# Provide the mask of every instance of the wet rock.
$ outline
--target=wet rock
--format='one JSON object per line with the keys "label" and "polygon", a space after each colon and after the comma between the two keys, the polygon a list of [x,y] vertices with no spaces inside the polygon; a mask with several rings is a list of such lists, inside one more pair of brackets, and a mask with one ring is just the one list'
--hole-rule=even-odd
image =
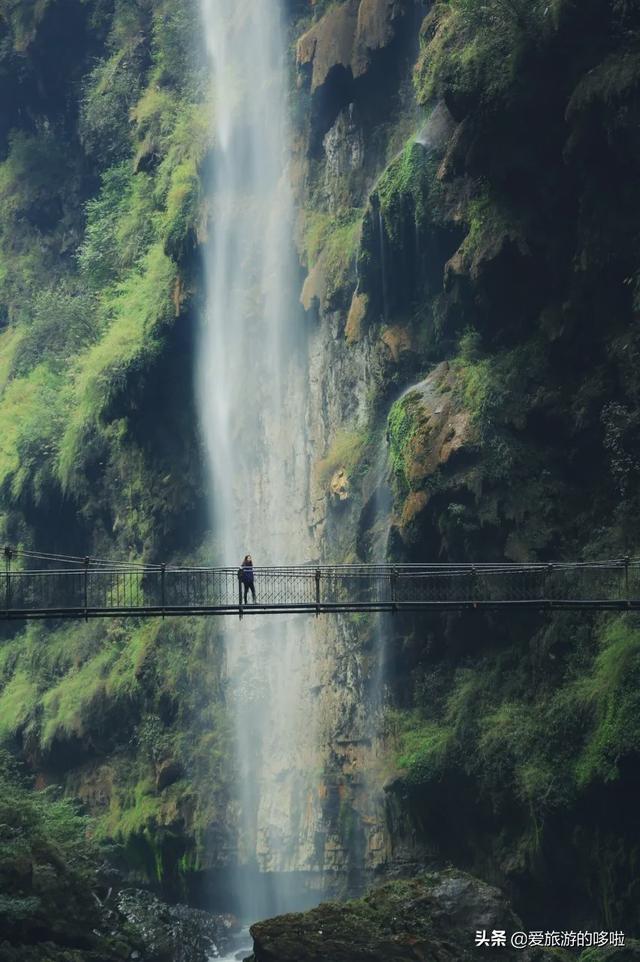
{"label": "wet rock", "polygon": [[475,942],[476,931],[500,930],[506,932],[507,946],[482,948],[483,957],[490,962],[545,962],[551,957],[542,950],[514,950],[507,943],[511,933],[523,930],[521,922],[499,890],[465,873],[452,871],[426,874],[416,879],[391,882],[375,890],[363,899],[345,903],[325,903],[307,913],[286,915],[254,925],[250,931],[255,941],[252,962],[368,962],[464,962],[479,958]]}
{"label": "wet rock", "polygon": [[328,183],[333,178],[343,177],[352,171],[360,169],[363,165],[364,159],[364,135],[358,122],[354,105],[350,104],[348,108],[341,112],[333,126],[325,136],[323,142],[326,158],[326,169],[325,178]]}
{"label": "wet rock", "polygon": [[640,940],[632,939],[625,939],[625,946],[610,946],[588,950],[580,956],[586,962],[640,962]]}
{"label": "wet rock", "polygon": [[444,151],[450,142],[456,128],[456,124],[447,107],[443,101],[439,101],[427,119],[416,137],[416,142],[420,144],[428,151],[438,153]]}
{"label": "wet rock", "polygon": [[476,439],[469,412],[462,405],[455,389],[456,383],[455,373],[447,362],[442,362],[424,380],[409,390],[397,404],[402,411],[403,416],[410,424],[410,430],[406,430],[400,438],[390,438],[400,443],[408,481],[413,490],[442,467],[452,460],[453,456],[464,449],[472,448]]}
{"label": "wet rock", "polygon": [[349,486],[349,480],[345,469],[341,468],[334,473],[330,482],[330,493],[334,501],[343,502],[348,500],[350,495]]}
{"label": "wet rock", "polygon": [[156,773],[156,786],[158,791],[162,791],[166,788],[180,779],[184,773],[184,767],[180,761],[173,759],[167,759],[159,764]]}
{"label": "wet rock", "polygon": [[405,543],[410,543],[420,529],[422,522],[433,509],[432,502],[434,495],[445,490],[468,487],[473,483],[473,470],[478,458],[478,443],[477,430],[458,390],[456,372],[446,361],[436,367],[426,378],[407,391],[393,406],[388,423],[388,440],[398,483],[397,499],[395,505],[397,533]]}
{"label": "wet rock", "polygon": [[135,940],[141,947],[138,958],[147,962],[209,962],[224,953],[232,937],[240,928],[234,916],[224,915],[218,916],[183,905],[168,905],[149,892],[131,889],[126,889],[119,893],[117,900],[118,911],[126,920]]}
{"label": "wet rock", "polygon": [[322,86],[333,69],[339,67],[349,70],[354,78],[365,75],[370,68],[373,53],[387,46],[395,36],[398,23],[406,13],[409,4],[400,0],[348,0],[343,5],[332,7],[320,21],[299,39],[297,49],[297,60],[299,68],[311,70],[311,92]]}
{"label": "wet rock", "polygon": [[348,344],[353,344],[361,340],[368,307],[368,298],[366,294],[355,291],[353,295],[349,311],[345,328],[345,337]]}

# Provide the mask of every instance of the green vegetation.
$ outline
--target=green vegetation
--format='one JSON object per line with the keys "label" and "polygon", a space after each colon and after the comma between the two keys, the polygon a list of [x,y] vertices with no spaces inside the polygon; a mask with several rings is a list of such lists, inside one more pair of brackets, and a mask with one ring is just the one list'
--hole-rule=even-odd
{"label": "green vegetation", "polygon": [[471,0],[443,0],[436,5],[423,26],[423,52],[416,71],[419,97],[425,102],[439,92],[440,86],[444,81],[452,98],[459,102],[482,100],[492,102],[499,98],[514,99],[519,94],[522,81],[521,69],[529,47],[547,36],[563,2],[547,3],[542,0],[495,0],[480,5]]}
{"label": "green vegetation", "polygon": [[335,215],[316,210],[308,210],[305,216],[303,246],[303,254],[309,274],[307,285],[307,298],[317,297],[324,307],[333,302],[351,281],[355,273],[356,256],[358,251],[363,212],[359,209],[347,209]]}
{"label": "green vegetation", "polygon": [[[429,816],[434,819],[444,802],[448,780],[468,779],[464,797],[455,800],[456,817],[462,822],[471,815],[470,800],[476,798],[480,812],[485,804],[502,819],[502,835],[493,840],[495,858],[499,846],[505,844],[519,856],[525,869],[535,875],[541,856],[552,862],[554,845],[564,847],[558,858],[571,859],[569,842],[556,834],[565,822],[576,818],[575,831],[603,833],[604,849],[594,854],[595,865],[587,870],[597,877],[611,845],[615,846],[615,825],[581,825],[574,809],[580,796],[603,782],[614,782],[620,778],[620,766],[628,764],[638,748],[638,672],[640,668],[640,625],[634,616],[621,616],[610,622],[600,619],[591,627],[569,617],[558,620],[536,634],[527,647],[520,640],[497,654],[478,656],[461,669],[446,661],[432,674],[416,675],[415,708],[412,714],[392,713],[388,719],[389,735],[397,746],[397,762],[409,790],[434,809]],[[616,904],[600,905],[603,916],[619,920],[632,910],[629,892],[616,891]],[[639,853],[631,838],[623,863],[630,866]],[[616,828],[622,833],[629,830],[626,823]]]}
{"label": "green vegetation", "polygon": [[123,846],[154,853],[141,867],[161,881],[165,872],[176,872],[175,853],[165,855],[162,846],[163,833],[168,835],[177,813],[188,803],[191,814],[190,833],[190,864],[201,864],[207,854],[202,845],[205,829],[227,796],[229,771],[228,747],[232,736],[218,699],[219,666],[203,622],[174,624],[170,621],[135,625],[113,622],[105,628],[98,625],[75,625],[48,635],[37,625],[3,645],[0,666],[0,735],[6,740],[19,738],[40,753],[53,756],[61,745],[76,744],[81,755],[99,745],[111,747],[112,757],[102,765],[98,760],[78,775],[72,774],[68,787],[87,802],[97,818],[92,833],[119,841]]}
{"label": "green vegetation", "polygon": [[390,163],[381,176],[376,186],[376,195],[378,199],[388,235],[392,243],[402,245],[404,238],[403,232],[407,208],[411,210],[417,229],[423,229],[429,218],[434,217],[438,196],[433,166],[424,148],[412,137],[398,156]]}
{"label": "green vegetation", "polygon": [[317,469],[318,482],[322,485],[327,485],[335,471],[341,469],[345,470],[348,476],[352,475],[357,467],[361,465],[371,439],[366,432],[355,432],[343,431],[337,435],[325,457],[318,462]]}
{"label": "green vegetation", "polygon": [[[192,397],[193,277],[197,269],[196,239],[203,215],[201,169],[211,145],[209,92],[202,53],[196,46],[197,3],[115,3],[85,0],[74,7],[75,22],[60,25],[58,5],[0,3],[0,70],[16,105],[0,138],[0,540],[104,556],[196,558],[201,548],[203,487]],[[218,641],[208,636],[204,624],[151,624],[120,622],[103,625],[32,627],[18,633],[4,631],[0,655],[0,739],[55,771],[68,792],[80,798],[94,817],[92,834],[117,840],[141,876],[177,885],[177,874],[206,862],[205,833],[227,802],[230,735],[221,704]],[[59,44],[50,36],[59,27],[65,30],[65,69],[61,69]],[[57,77],[49,98],[37,93],[54,71]],[[176,842],[175,824],[181,818],[184,832]]]}
{"label": "green vegetation", "polygon": [[640,631],[635,619],[620,617],[607,624],[602,633],[600,645],[590,673],[582,675],[576,680],[574,690],[576,701],[592,720],[583,749],[578,758],[576,772],[579,784],[583,786],[595,780],[614,781],[620,777],[620,763],[635,752],[640,739],[638,704],[640,696],[639,674],[640,670]]}
{"label": "green vegetation", "polygon": [[[23,784],[7,754],[3,752],[0,756],[0,915],[2,921],[0,955],[9,962],[30,962],[45,957],[53,962],[115,961],[127,958],[132,948],[123,932],[114,937],[108,930],[114,925],[101,917],[98,899],[103,893],[96,869],[101,852],[87,837],[87,820],[79,815],[71,803],[58,797],[52,790],[32,792]],[[37,932],[37,946],[32,942]]]}
{"label": "green vegetation", "polygon": [[388,431],[389,455],[393,473],[393,477],[397,495],[401,497],[407,494],[411,488],[410,475],[411,444],[420,426],[419,422],[420,398],[416,392],[409,392],[393,404],[389,414],[388,423]]}
{"label": "green vegetation", "polygon": [[[296,93],[300,132],[301,260],[308,273],[303,300],[337,336],[336,356],[345,343],[361,367],[344,389],[345,425],[329,424],[334,442],[316,469],[322,486],[342,467],[354,489],[327,523],[328,554],[356,560],[367,553],[372,498],[366,490],[379,437],[348,427],[366,369],[372,423],[387,414],[395,502],[391,546],[398,560],[513,560],[637,555],[640,538],[640,405],[638,128],[640,21],[632,0],[439,0],[424,22],[414,84],[425,113],[447,110],[454,136],[435,150],[412,139],[389,161],[393,146],[419,125],[405,85],[384,91],[394,50],[380,51],[381,73],[333,87],[325,102],[345,110],[354,99],[362,166],[332,174],[322,161],[323,124],[334,123],[303,90]],[[196,42],[197,2],[0,0],[0,74],[6,101],[0,126],[0,541],[148,560],[206,558],[204,489],[192,389],[199,240],[207,217],[202,180],[211,154],[209,85]],[[439,855],[512,885],[531,898],[531,917],[571,894],[591,922],[637,921],[639,834],[629,803],[638,784],[640,632],[635,616],[469,618],[455,613],[435,622],[397,622],[388,646],[398,704],[387,725],[400,775],[394,787],[402,823]],[[231,731],[224,711],[219,638],[203,622],[3,627],[0,651],[0,739],[84,802],[93,838],[114,840],[138,875],[179,893],[187,875],[212,864],[211,838],[229,814]],[[0,838],[1,906],[13,932],[60,908],[48,886],[33,892],[15,865],[46,865],[33,884],[64,876],[59,892],[91,891],[84,825],[65,804],[27,793],[4,768],[0,774],[0,817],[12,830]],[[415,392],[390,402],[444,359],[455,382],[452,415],[473,429],[452,462],[425,459],[429,438]],[[336,817],[346,839],[359,829],[350,798],[342,799]],[[307,24],[329,9],[324,1],[288,5]],[[365,618],[351,623],[363,648],[371,634]],[[356,311],[345,325],[357,282]],[[457,436],[442,430],[442,449]]]}
{"label": "green vegetation", "polygon": [[[443,99],[458,127],[435,171],[408,147],[379,178],[375,194],[386,225],[387,292],[375,280],[382,264],[374,211],[363,231],[361,290],[377,306],[385,293],[388,317],[430,326],[429,355],[414,384],[432,361],[447,360],[454,385],[452,418],[465,418],[470,437],[456,462],[443,467],[430,454],[435,437],[423,428],[417,394],[408,393],[391,407],[388,426],[401,560],[513,560],[612,557],[638,554],[638,343],[635,319],[640,265],[637,246],[638,198],[626,186],[637,177],[638,8],[592,0],[585,4],[452,0],[434,5],[421,30],[421,53],[414,77],[418,97],[428,110]],[[568,904],[561,884],[548,886],[550,878],[572,879],[586,907],[575,916],[631,926],[638,925],[636,868],[640,839],[627,803],[638,780],[638,620],[632,615],[539,618],[514,614],[500,618],[456,616],[399,629],[393,664],[403,710],[389,713],[388,734],[398,768],[397,799],[407,798],[415,830],[439,856],[526,890],[520,911],[548,912],[553,902]],[[412,260],[413,228],[421,220],[420,251],[429,251],[415,273],[403,266]],[[403,291],[421,291],[426,304],[412,314]]]}
{"label": "green vegetation", "polygon": [[[91,492],[86,480],[97,464],[111,464],[113,477],[124,472],[141,491],[148,487],[145,460],[139,453],[125,402],[170,354],[176,319],[189,317],[186,287],[200,212],[199,166],[209,145],[208,108],[197,56],[189,58],[187,41],[198,14],[193,4],[183,7],[167,2],[159,4],[149,20],[144,4],[117,5],[112,14],[91,10],[100,23],[105,56],[87,70],[80,91],[80,142],[70,150],[58,126],[43,119],[41,135],[12,130],[0,166],[0,250],[0,315],[13,325],[1,333],[12,353],[3,356],[3,391],[0,401],[0,486],[13,510],[6,517],[5,540],[15,528],[29,538],[29,505],[71,496],[84,516],[103,515],[117,492],[102,482]],[[139,552],[153,551],[151,517],[131,526],[119,525],[121,543],[136,543]],[[34,29],[48,27],[45,3],[33,19]],[[140,44],[148,33],[152,57],[144,57]],[[102,184],[95,194],[96,175]]]}

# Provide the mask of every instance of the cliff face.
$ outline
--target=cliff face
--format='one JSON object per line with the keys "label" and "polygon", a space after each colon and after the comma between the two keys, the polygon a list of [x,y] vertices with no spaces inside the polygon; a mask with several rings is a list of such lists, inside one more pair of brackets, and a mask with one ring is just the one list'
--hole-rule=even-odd
{"label": "cliff face", "polygon": [[[315,324],[312,414],[316,445],[325,445],[310,499],[319,545],[339,559],[370,558],[376,549],[376,511],[385,485],[378,452],[386,437],[393,501],[386,553],[397,561],[592,558],[633,554],[637,537],[637,374],[637,199],[630,185],[637,172],[638,14],[631,4],[465,4],[363,4],[334,5],[297,43],[298,98],[303,105],[297,174],[301,210],[300,247],[307,274],[301,297]],[[392,703],[372,749],[386,774],[386,827],[372,864],[451,860],[510,886],[521,912],[550,920],[635,919],[633,858],[639,842],[629,807],[637,784],[637,625],[634,617],[459,617],[386,623],[385,671]],[[370,653],[375,627],[361,628],[360,651]],[[364,771],[374,765],[369,754],[358,761]],[[375,38],[360,32],[375,22]]]}
{"label": "cliff face", "polygon": [[[0,316],[0,536],[4,542],[107,557],[204,559],[209,538],[204,473],[193,390],[197,292],[201,290],[198,245],[204,222],[202,181],[210,148],[207,70],[198,39],[197,4],[76,2],[0,5],[0,68],[8,96],[1,133]],[[59,780],[93,812],[97,835],[118,839],[128,863],[144,878],[164,878],[170,887],[205,859],[227,865],[234,845],[233,818],[228,818],[231,736],[221,690],[221,649],[212,627],[194,623],[133,626],[119,621],[110,625],[3,627],[0,723],[3,740],[27,760],[42,784]]]}
{"label": "cliff face", "polygon": [[[308,523],[316,557],[325,560],[540,560],[633,555],[638,535],[638,162],[639,19],[635,5],[619,0],[423,4],[409,0],[348,0],[338,4],[289,2],[297,241],[309,348],[309,391],[306,409],[309,469]],[[7,541],[144,560],[207,560],[205,485],[192,389],[195,319],[203,306],[199,247],[206,233],[209,166],[208,85],[193,3],[0,3],[0,72],[10,96],[0,127],[0,535]],[[638,780],[638,632],[634,617],[512,616],[335,621],[322,627],[314,704],[322,769],[311,808],[319,844],[304,867],[355,890],[375,871],[448,860],[508,886],[526,922],[630,925],[637,919],[634,867],[639,841],[632,800]],[[213,880],[235,860],[230,724],[225,710],[219,640],[209,625],[170,624],[2,631],[0,732],[46,781],[59,780],[94,813],[98,833],[121,840],[128,864],[176,889],[205,868]]]}

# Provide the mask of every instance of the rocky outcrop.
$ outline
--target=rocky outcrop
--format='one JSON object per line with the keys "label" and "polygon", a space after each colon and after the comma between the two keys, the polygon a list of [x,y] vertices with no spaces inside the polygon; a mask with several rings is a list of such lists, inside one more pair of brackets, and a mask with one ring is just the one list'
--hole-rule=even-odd
{"label": "rocky outcrop", "polygon": [[406,458],[407,478],[412,486],[420,483],[450,462],[455,454],[472,446],[474,436],[469,412],[463,406],[456,392],[456,376],[448,362],[442,362],[423,381],[408,390],[399,403],[407,412],[410,408],[412,424],[410,436],[402,439],[406,444]]}
{"label": "rocky outcrop", "polygon": [[169,905],[161,901],[149,892],[138,890],[125,890],[119,893],[117,900],[117,911],[127,922],[140,948],[130,956],[140,962],[206,962],[219,956],[229,945],[240,929],[235,917],[228,915],[218,916],[183,905]]}
{"label": "rocky outcrop", "polygon": [[433,490],[451,480],[459,463],[466,468],[476,455],[477,440],[476,433],[469,411],[465,409],[457,385],[456,373],[449,363],[443,361],[423,381],[409,389],[393,407],[389,419],[388,434],[395,479],[398,526],[403,537],[410,537],[411,529],[417,518],[428,506]]}
{"label": "rocky outcrop", "polygon": [[495,929],[506,933],[507,945],[503,947],[482,947],[483,957],[491,962],[530,961],[551,958],[542,950],[514,950],[508,944],[509,936],[524,927],[499,890],[469,875],[453,871],[425,875],[412,880],[391,882],[375,890],[363,899],[344,904],[326,903],[307,913],[282,916],[253,926],[254,950],[252,962],[372,962],[422,962],[433,959],[443,962],[461,962],[477,958],[476,932],[483,931],[490,936]]}
{"label": "rocky outcrop", "polygon": [[[24,919],[21,934],[4,927],[0,940],[0,962],[87,962],[210,962],[237,944],[240,927],[232,915],[215,915],[180,904],[169,905],[145,890],[127,889],[116,892],[110,887],[102,899],[94,892],[81,913],[77,901],[68,905],[68,917],[49,919],[42,912],[28,924]],[[32,900],[22,899],[24,911],[32,913]],[[13,910],[19,900],[13,900]]]}
{"label": "rocky outcrop", "polygon": [[312,92],[322,86],[333,69],[339,67],[349,70],[355,79],[367,73],[374,53],[387,46],[394,38],[398,23],[406,14],[410,3],[406,0],[348,0],[344,4],[332,7],[327,14],[298,41],[297,60],[299,67],[310,71]]}

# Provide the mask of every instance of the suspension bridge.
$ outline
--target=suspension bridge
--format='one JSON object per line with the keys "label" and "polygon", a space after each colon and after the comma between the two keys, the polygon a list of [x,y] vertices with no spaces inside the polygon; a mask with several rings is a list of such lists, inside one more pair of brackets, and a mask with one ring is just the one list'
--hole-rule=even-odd
{"label": "suspension bridge", "polygon": [[623,558],[597,562],[453,564],[388,564],[272,566],[254,568],[256,600],[245,603],[237,567],[191,567],[163,564],[151,565],[48,554],[5,547],[3,573],[0,577],[0,620],[124,617],[244,615],[298,613],[433,611],[510,608],[557,609],[640,610],[640,559]]}

